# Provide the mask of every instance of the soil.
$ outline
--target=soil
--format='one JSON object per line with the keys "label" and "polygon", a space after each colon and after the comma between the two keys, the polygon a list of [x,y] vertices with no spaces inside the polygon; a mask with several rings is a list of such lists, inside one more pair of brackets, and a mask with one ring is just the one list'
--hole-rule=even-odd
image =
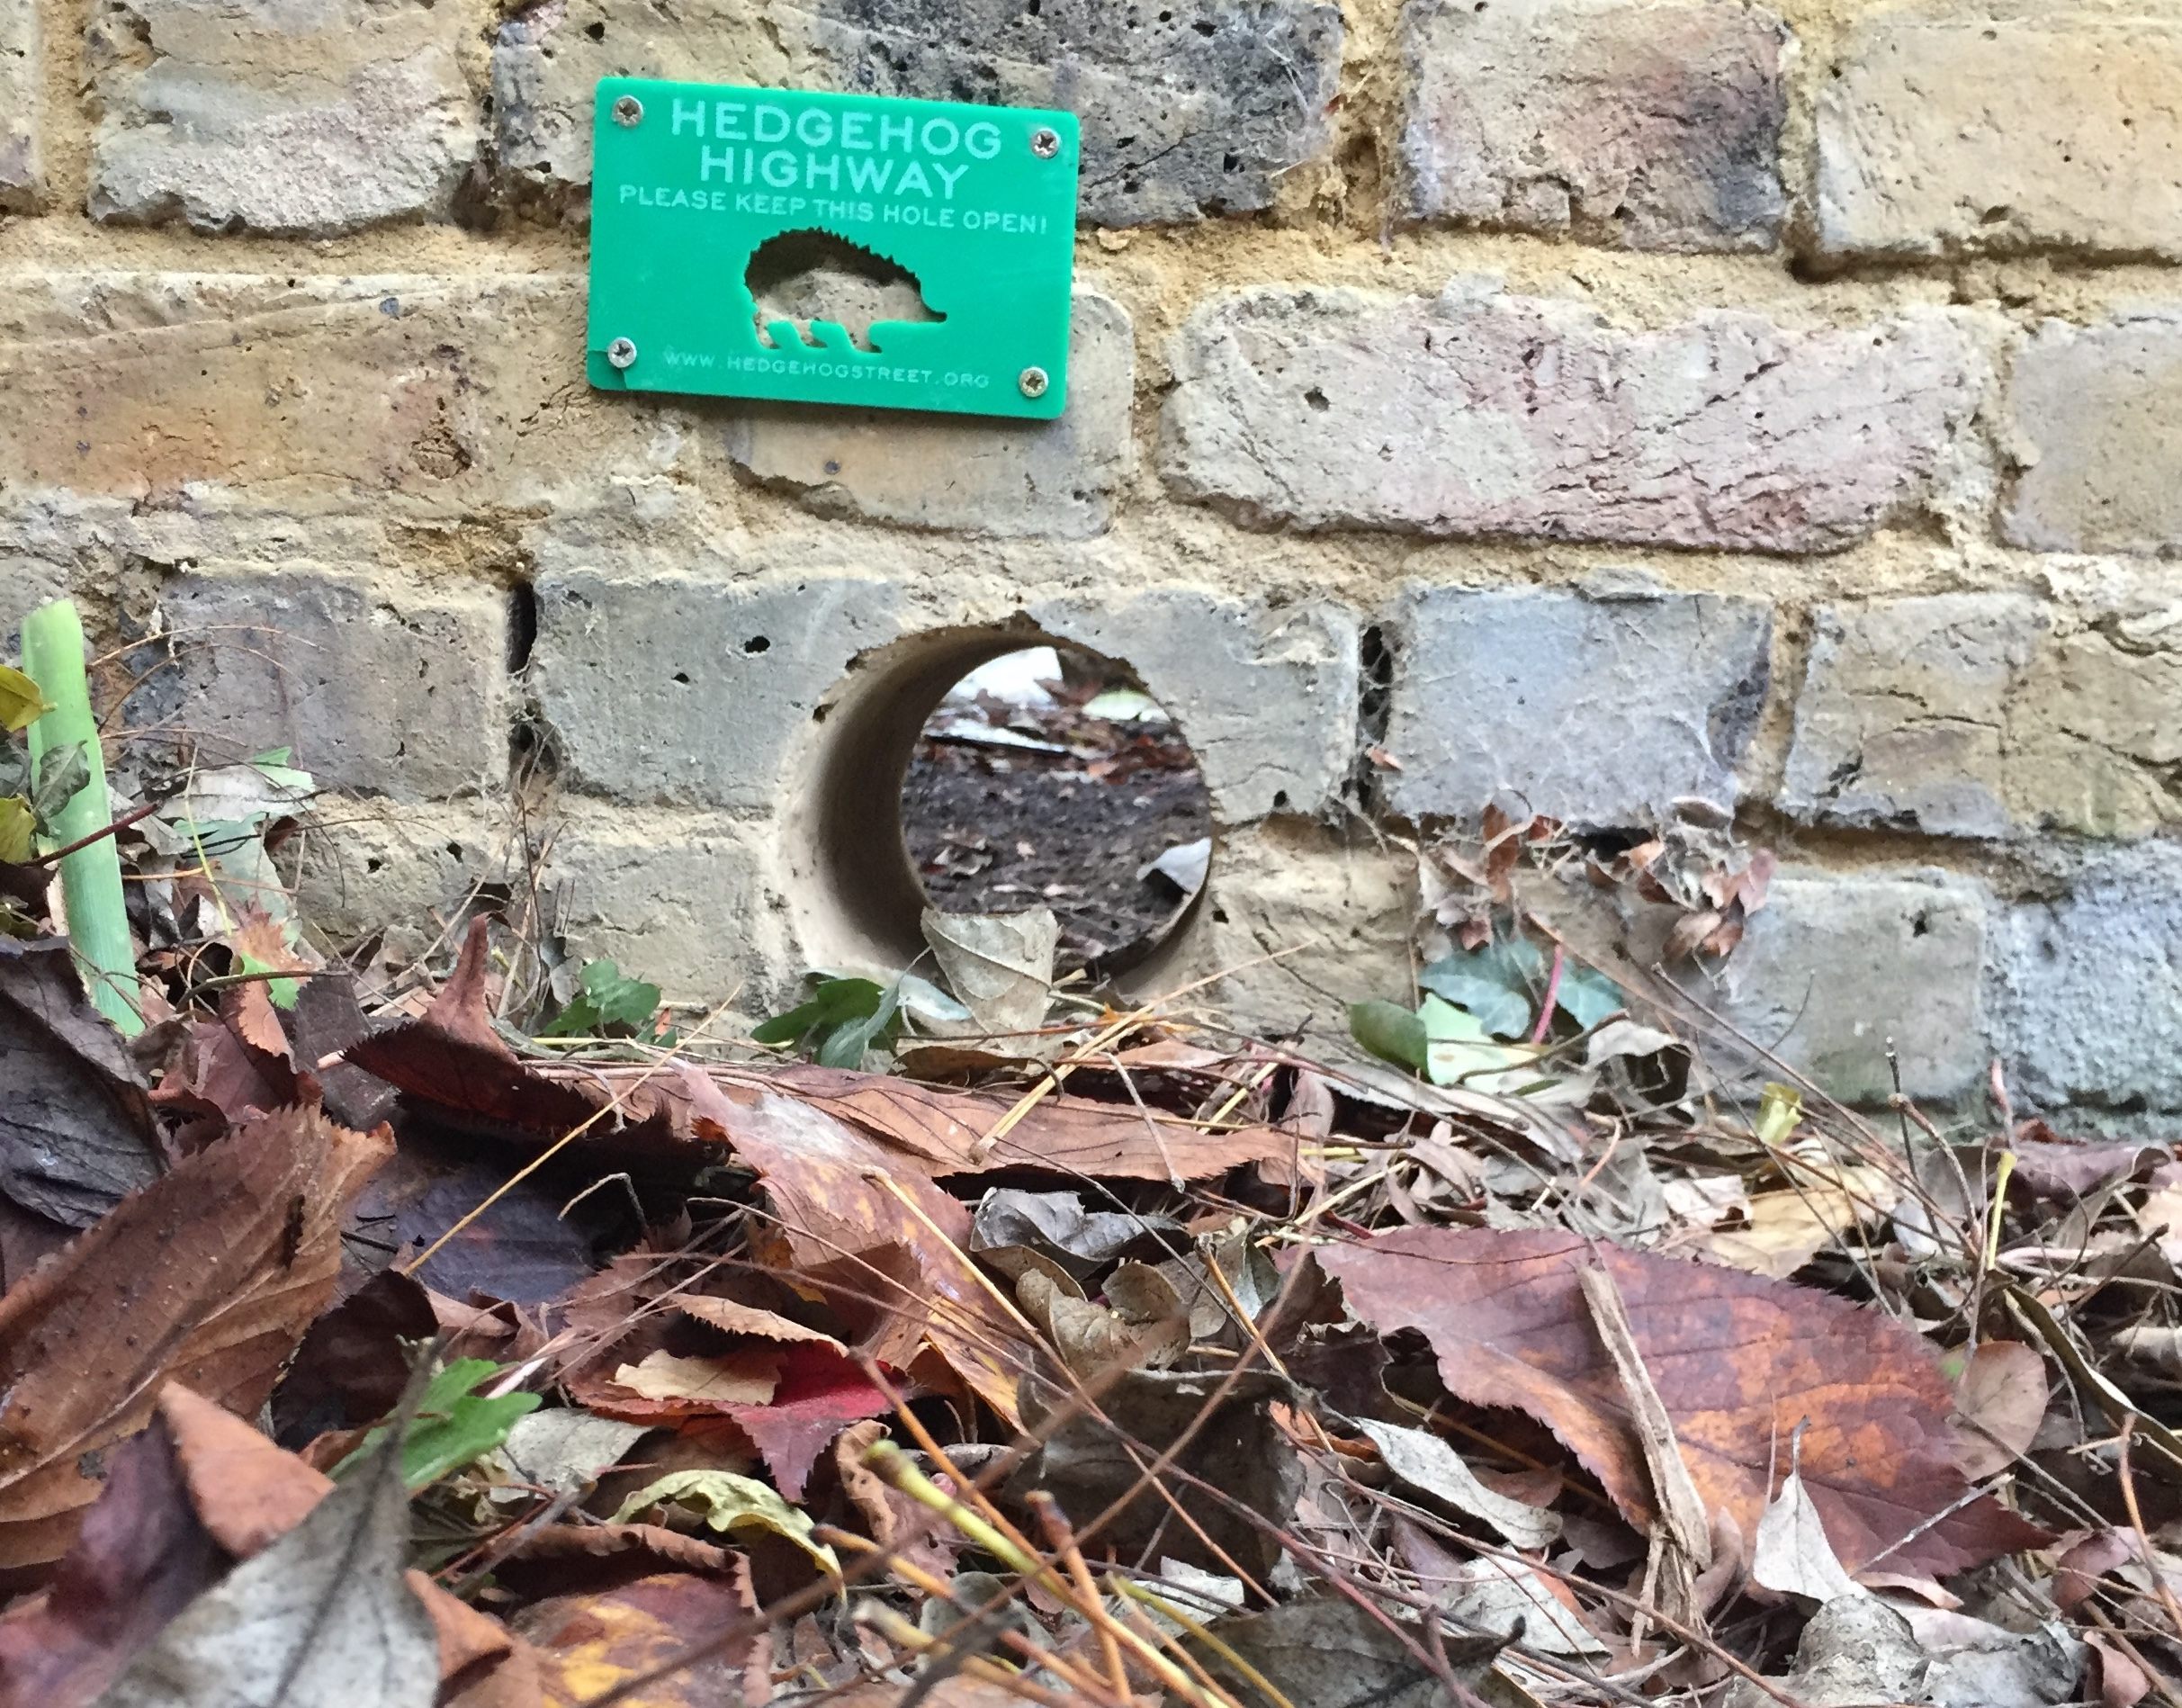
{"label": "soil", "polygon": [[929,896],[943,912],[1004,912],[1049,905],[1061,924],[1061,966],[1124,965],[1155,944],[1175,923],[1188,899],[1161,876],[1138,874],[1169,849],[1209,836],[1211,805],[1194,757],[1170,724],[1118,724],[1062,706],[1030,716],[1011,707],[1003,719],[1016,733],[1065,747],[1062,753],[984,744],[967,728],[945,735],[928,725],[903,785],[903,823],[909,848]]}

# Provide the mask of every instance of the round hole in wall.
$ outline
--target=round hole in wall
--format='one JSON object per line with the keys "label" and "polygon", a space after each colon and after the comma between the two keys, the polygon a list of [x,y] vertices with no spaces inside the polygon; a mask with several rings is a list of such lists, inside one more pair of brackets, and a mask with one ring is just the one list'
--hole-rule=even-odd
{"label": "round hole in wall", "polygon": [[926,633],[866,656],[818,710],[813,764],[786,817],[790,906],[805,957],[816,965],[868,969],[909,966],[925,952],[920,921],[928,904],[950,912],[1006,912],[1050,906],[1061,928],[1061,968],[1088,967],[1096,975],[1154,975],[1208,888],[1213,852],[1211,800],[1186,736],[1126,664],[1028,629],[959,629]]}

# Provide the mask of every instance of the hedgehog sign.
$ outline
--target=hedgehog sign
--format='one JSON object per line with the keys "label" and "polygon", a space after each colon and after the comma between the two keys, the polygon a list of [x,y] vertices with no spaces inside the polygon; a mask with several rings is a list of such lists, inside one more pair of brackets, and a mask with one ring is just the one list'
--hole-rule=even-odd
{"label": "hedgehog sign", "polygon": [[1061,112],[626,78],[602,79],[596,98],[587,374],[597,388],[1051,418],[1064,409],[1079,144],[1075,116]]}

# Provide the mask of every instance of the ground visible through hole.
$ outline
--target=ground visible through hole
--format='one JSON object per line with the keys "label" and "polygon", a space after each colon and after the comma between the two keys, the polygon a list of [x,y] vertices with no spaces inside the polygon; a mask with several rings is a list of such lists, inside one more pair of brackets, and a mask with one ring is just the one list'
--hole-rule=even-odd
{"label": "ground visible through hole", "polygon": [[1175,859],[1182,883],[1144,868],[1211,835],[1210,805],[1198,764],[1177,726],[1148,699],[1090,661],[1047,693],[1034,688],[1042,670],[1049,682],[1059,667],[1050,649],[1010,655],[970,678],[928,722],[905,779],[902,801],[904,835],[920,880],[936,907],[948,912],[1006,912],[1048,905],[1058,917],[1064,967],[1140,954],[1168,933],[1191,893],[1184,860]]}

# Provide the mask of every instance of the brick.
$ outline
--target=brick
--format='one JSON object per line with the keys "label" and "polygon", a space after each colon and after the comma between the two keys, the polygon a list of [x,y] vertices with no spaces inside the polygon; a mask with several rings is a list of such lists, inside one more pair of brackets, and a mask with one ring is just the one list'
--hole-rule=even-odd
{"label": "brick", "polygon": [[1415,218],[1533,232],[1648,251],[1739,250],[1773,247],[1785,206],[1780,160],[1787,93],[1782,67],[1789,32],[1775,13],[1720,0],[1693,4],[1623,4],[1610,0],[1502,0],[1482,8],[1472,0],[1411,0],[1404,13],[1404,68],[1407,87],[1399,146],[1408,211]]}
{"label": "brick", "polygon": [[1843,547],[1929,500],[1956,431],[1978,401],[1982,367],[1965,330],[1942,311],[1920,311],[1856,328],[1791,331],[1754,314],[1715,311],[1658,331],[1621,330],[1576,303],[1501,294],[1486,282],[1458,281],[1437,299],[1393,298],[1341,290],[1253,290],[1221,298],[1195,313],[1176,340],[1162,452],[1165,476],[1182,496],[1215,504],[1251,525],[1381,528],[1453,537],[1508,536],[1810,553]]}
{"label": "brick", "polygon": [[628,13],[605,0],[572,0],[534,9],[501,27],[492,66],[497,155],[508,193],[580,212],[588,205],[590,103],[597,79],[611,75],[651,76],[1069,108],[1083,121],[1081,211],[1090,222],[1116,226],[1253,211],[1273,204],[1282,175],[1326,153],[1342,47],[1340,8],[1330,0],[1189,0],[1172,5],[1087,0],[700,0],[632,29]]}
{"label": "brick", "polygon": [[1781,805],[1792,815],[1814,822],[1916,830],[1928,834],[1996,837],[2052,830],[2131,837],[2182,824],[2182,790],[2175,781],[2182,742],[2182,635],[2174,635],[2173,613],[2141,613],[2062,632],[2040,603],[2015,594],[1953,594],[1823,607],[1798,712]]}
{"label": "brick", "polygon": [[[1981,887],[1968,880],[1937,874],[1782,874],[1771,883],[1767,905],[1750,920],[1743,942],[1716,972],[1683,975],[1701,999],[1741,1033],[1846,1103],[1881,1103],[1894,1090],[1887,1053],[1890,1038],[1899,1053],[1903,1091],[1914,1098],[1941,1100],[1965,1094],[1978,1083],[1989,1059],[1982,982],[1989,901]],[[1778,1077],[1778,1070],[1759,1059],[1736,1063],[1733,1047],[1716,1038],[1707,1047],[1716,1065],[1756,1079]]]}
{"label": "brick", "polygon": [[0,212],[31,211],[43,202],[45,187],[42,144],[43,72],[38,0],[0,0]]}
{"label": "brick", "polygon": [[754,480],[794,493],[814,513],[981,535],[1084,538],[1106,531],[1115,495],[1133,469],[1134,335],[1127,311],[1103,295],[1080,291],[1073,304],[1067,411],[1057,420],[1040,422],[840,409],[749,405],[728,424],[728,456]]}
{"label": "brick", "polygon": [[220,488],[247,505],[276,508],[318,493],[398,510],[467,511],[484,502],[527,503],[560,491],[671,470],[683,461],[695,432],[681,405],[591,395],[582,382],[584,317],[581,279],[550,275],[471,283],[417,274],[349,278],[89,272],[31,274],[0,287],[1,465],[20,486],[165,499]]}
{"label": "brick", "polygon": [[1997,930],[1991,997],[2011,1081],[2034,1108],[2100,1110],[2118,1115],[2182,1111],[2182,845],[2151,843],[2106,855],[2086,866],[2057,898],[2022,903],[2006,912]]}
{"label": "brick", "polygon": [[734,565],[701,561],[695,574],[626,553],[592,556],[579,548],[548,546],[535,584],[538,625],[529,673],[540,712],[555,741],[567,782],[588,793],[617,800],[759,812],[776,809],[788,783],[783,769],[826,692],[847,673],[858,652],[897,638],[898,589],[884,577],[831,573],[730,580]]}
{"label": "brick", "polygon": [[1771,611],[1764,602],[1717,596],[1639,591],[1623,594],[1437,588],[1413,590],[1396,610],[1395,673],[1386,749],[1400,767],[1380,777],[1387,805],[1401,815],[1474,818],[1494,796],[1513,795],[1539,812],[1587,826],[1644,825],[1663,818],[1678,797],[1698,796],[1731,808],[1740,796],[1739,768],[1763,709],[1769,679]]}
{"label": "brick", "polygon": [[1033,601],[1028,613],[1054,635],[1128,662],[1180,728],[1199,761],[1219,823],[1232,826],[1278,814],[1314,814],[1335,804],[1355,753],[1360,627],[1351,613],[1325,604],[1239,600],[1208,589],[1174,588],[1124,598]]}
{"label": "brick", "polygon": [[2122,13],[2066,4],[2000,18],[1932,8],[1880,14],[1854,26],[1829,77],[1819,82],[1816,239],[1823,254],[1912,256],[2044,247],[2182,259],[2182,22],[2151,6]]}
{"label": "brick", "polygon": [[502,883],[516,893],[527,893],[527,875],[514,853],[521,847],[504,803],[467,801],[424,805],[329,792],[313,800],[310,812],[280,850],[283,874],[294,886],[297,913],[321,942],[335,948],[383,932],[388,954],[399,961],[418,957],[445,939],[445,921],[481,883]]}
{"label": "brick", "polygon": [[278,571],[193,569],[176,577],[161,599],[181,664],[174,686],[180,722],[197,741],[200,762],[217,765],[283,745],[326,787],[410,801],[505,787],[509,735],[507,600],[489,589],[432,586],[299,562]]}
{"label": "brick", "polygon": [[612,958],[625,971],[660,986],[668,1002],[707,1007],[732,1000],[740,1012],[762,1014],[791,999],[796,975],[765,885],[765,847],[748,829],[725,820],[691,815],[637,819],[593,812],[570,814],[560,827],[543,876],[559,930],[577,959]]}
{"label": "brick", "polygon": [[466,24],[462,8],[422,0],[324,0],[305,7],[282,0],[109,0],[89,30],[88,55],[103,117],[94,143],[90,211],[94,218],[130,224],[183,220],[197,230],[328,237],[394,220],[444,218],[478,148],[478,117],[456,55]]}
{"label": "brick", "polygon": [[2011,485],[2004,512],[2004,533],[2013,543],[2046,551],[2157,553],[2182,548],[2182,441],[2172,429],[2182,415],[2182,309],[2081,328],[2046,322],[2017,354],[2006,399],[2004,434],[2020,471]]}

